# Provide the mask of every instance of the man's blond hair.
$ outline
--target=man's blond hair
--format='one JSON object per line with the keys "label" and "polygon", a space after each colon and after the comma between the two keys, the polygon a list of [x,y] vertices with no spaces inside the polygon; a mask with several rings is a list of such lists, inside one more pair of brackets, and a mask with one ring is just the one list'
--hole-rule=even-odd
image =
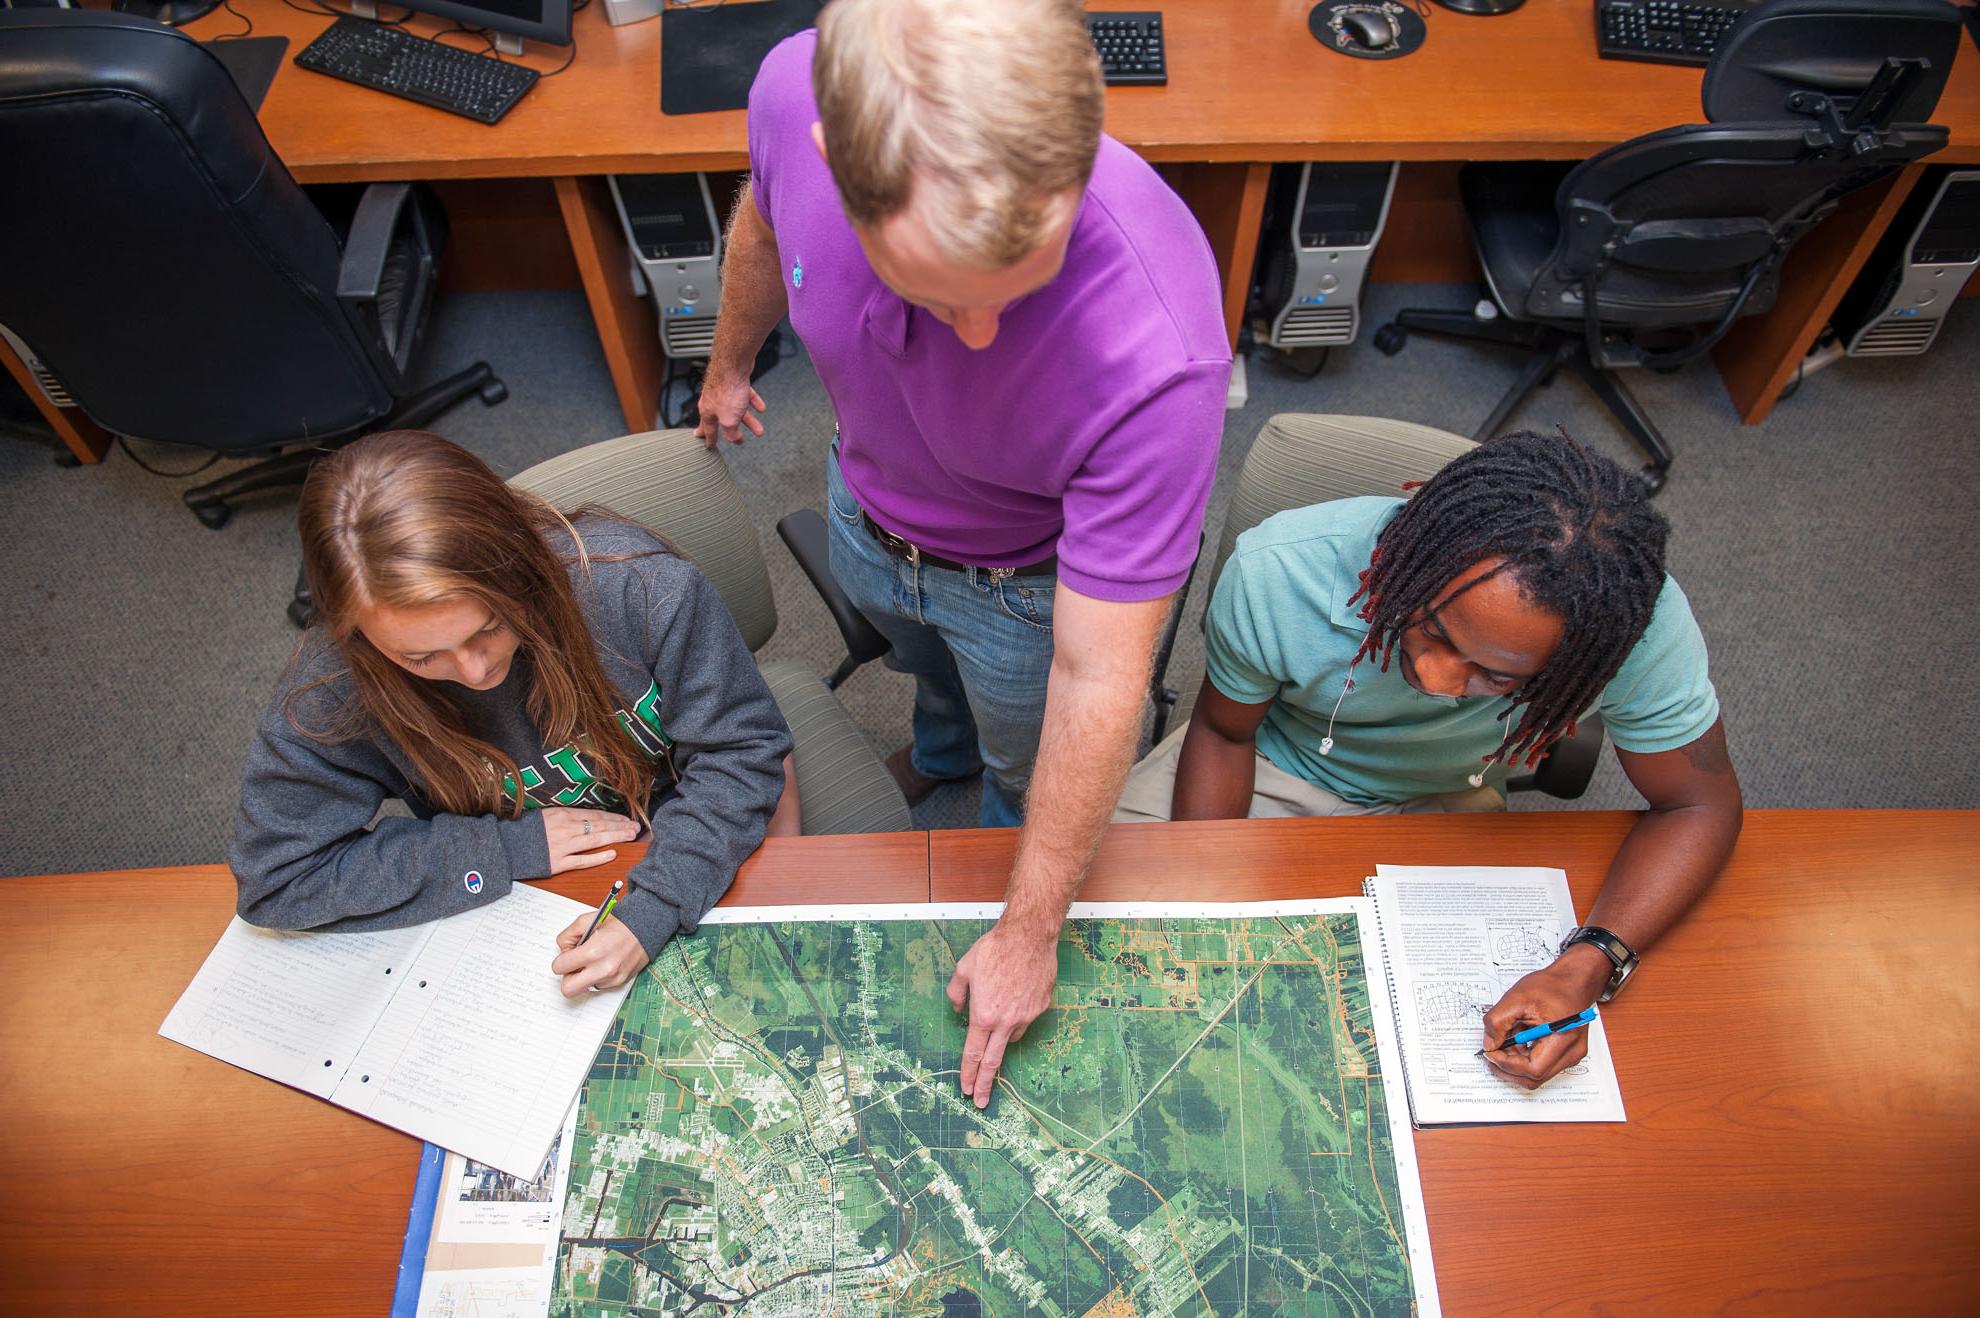
{"label": "man's blond hair", "polygon": [[830,167],[847,215],[859,227],[872,229],[914,203],[930,220],[934,238],[952,258],[972,267],[1001,270],[1032,252],[1090,176],[1103,120],[1105,87],[1078,0],[832,0],[821,13],[812,75]]}

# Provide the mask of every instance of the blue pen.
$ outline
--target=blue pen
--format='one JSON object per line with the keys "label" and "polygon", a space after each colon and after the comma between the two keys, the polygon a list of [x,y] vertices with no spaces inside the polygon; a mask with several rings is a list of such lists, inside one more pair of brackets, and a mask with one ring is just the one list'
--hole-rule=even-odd
{"label": "blue pen", "polygon": [[[1593,1023],[1598,1018],[1595,1009],[1592,1005],[1577,1014],[1548,1023],[1528,1027],[1517,1032],[1499,1046],[1500,1050],[1519,1045],[1526,1045],[1551,1035],[1583,1027]],[[1487,1050],[1481,1049],[1474,1055],[1482,1057]]]}

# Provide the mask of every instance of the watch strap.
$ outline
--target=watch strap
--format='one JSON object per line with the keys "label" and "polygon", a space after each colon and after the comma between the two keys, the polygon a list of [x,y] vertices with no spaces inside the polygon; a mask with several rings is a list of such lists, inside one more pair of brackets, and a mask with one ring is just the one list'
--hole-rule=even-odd
{"label": "watch strap", "polygon": [[1570,932],[1560,945],[1561,953],[1576,944],[1586,943],[1599,949],[1611,961],[1612,973],[1598,1001],[1607,1003],[1634,971],[1639,960],[1638,956],[1623,939],[1611,931],[1597,926],[1580,926]]}

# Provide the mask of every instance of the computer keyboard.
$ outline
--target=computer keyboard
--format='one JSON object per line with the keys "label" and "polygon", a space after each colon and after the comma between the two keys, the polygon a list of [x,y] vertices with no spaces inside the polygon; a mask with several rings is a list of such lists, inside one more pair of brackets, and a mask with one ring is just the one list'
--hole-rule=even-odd
{"label": "computer keyboard", "polygon": [[497,122],[540,78],[536,70],[444,44],[369,20],[346,16],[339,18],[295,57],[295,65],[490,124]]}
{"label": "computer keyboard", "polygon": [[1104,80],[1107,84],[1165,85],[1167,81],[1162,14],[1158,11],[1137,12],[1088,12],[1085,18],[1101,60]]}
{"label": "computer keyboard", "polygon": [[1604,58],[1690,65],[1706,65],[1721,39],[1758,0],[1596,0],[1595,13],[1599,55]]}

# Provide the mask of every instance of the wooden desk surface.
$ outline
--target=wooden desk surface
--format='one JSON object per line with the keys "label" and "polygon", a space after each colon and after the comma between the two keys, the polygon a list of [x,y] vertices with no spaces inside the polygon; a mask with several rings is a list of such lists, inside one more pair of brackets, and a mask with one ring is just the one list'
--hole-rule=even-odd
{"label": "wooden desk surface", "polygon": [[[0,879],[0,994],[0,1313],[382,1315],[389,1306],[417,1163],[418,1140],[158,1037],[156,1030],[225,927],[234,906],[234,880],[218,865],[128,873]],[[841,901],[853,893],[888,902],[928,900],[926,838],[917,834],[770,842],[743,870],[728,897],[729,904]],[[594,903],[635,857],[543,886]]]}
{"label": "wooden desk surface", "polygon": [[[1608,1017],[1628,1124],[1426,1129],[1416,1135],[1436,1272],[1447,1313],[1969,1312],[1980,1283],[1980,1090],[1980,812],[1753,812],[1718,887],[1652,953]],[[1375,864],[1533,864],[1566,868],[1579,910],[1587,910],[1631,813],[1518,813],[1487,817],[1292,821],[1129,826],[1112,831],[1080,895],[1091,900],[1273,898],[1355,894]],[[995,900],[1009,871],[1011,836],[973,830],[930,835],[934,900]],[[1565,1244],[1525,1285],[1509,1281],[1508,1261],[1525,1252]]]}
{"label": "wooden desk surface", "polygon": [[[1657,951],[1613,1012],[1612,1042],[1630,1120],[1621,1126],[1423,1130],[1416,1137],[1441,1293],[1451,1314],[1548,1311],[1956,1311],[1980,1286],[1980,1200],[1969,1183],[1980,1158],[1980,890],[1980,812],[1754,812],[1723,883]],[[0,880],[0,981],[8,998],[0,1015],[0,1270],[11,1312],[381,1313],[389,1297],[417,1156],[410,1138],[156,1037],[155,1029],[224,926],[233,896],[225,871],[209,868]],[[1582,813],[1119,827],[1107,841],[1084,896],[1254,899],[1351,893],[1376,862],[1560,864],[1585,906],[1630,815]],[[1001,894],[1012,835],[973,832],[773,841],[742,872],[730,903],[986,899]],[[1523,1284],[1507,1280],[1507,1259],[1561,1241],[1576,1246]],[[595,900],[617,868],[549,886]],[[83,901],[129,918],[80,917]]]}
{"label": "wooden desk surface", "polygon": [[[1698,68],[1599,60],[1589,0],[1541,0],[1508,15],[1482,19],[1434,9],[1425,46],[1400,61],[1361,61],[1328,52],[1308,35],[1304,21],[1312,0],[1170,0],[1165,9],[1171,80],[1166,88],[1119,87],[1109,90],[1107,129],[1153,161],[1576,159],[1643,132],[1700,120]],[[576,59],[568,70],[542,82],[498,125],[487,126],[284,64],[260,113],[270,141],[303,182],[546,176],[745,167],[743,112],[667,117],[659,112],[660,21],[612,28],[594,3],[575,17]],[[1966,40],[1936,119],[1954,128],[1943,162],[1980,161],[1980,54]],[[271,0],[235,0],[260,35],[289,35],[292,56],[330,21]],[[203,39],[240,29],[234,16],[220,9],[185,30]],[[525,62],[546,71],[560,63],[564,52],[532,44]],[[1097,0],[1093,9],[1134,8],[1141,0]],[[446,24],[421,15],[411,29],[430,34]]]}

